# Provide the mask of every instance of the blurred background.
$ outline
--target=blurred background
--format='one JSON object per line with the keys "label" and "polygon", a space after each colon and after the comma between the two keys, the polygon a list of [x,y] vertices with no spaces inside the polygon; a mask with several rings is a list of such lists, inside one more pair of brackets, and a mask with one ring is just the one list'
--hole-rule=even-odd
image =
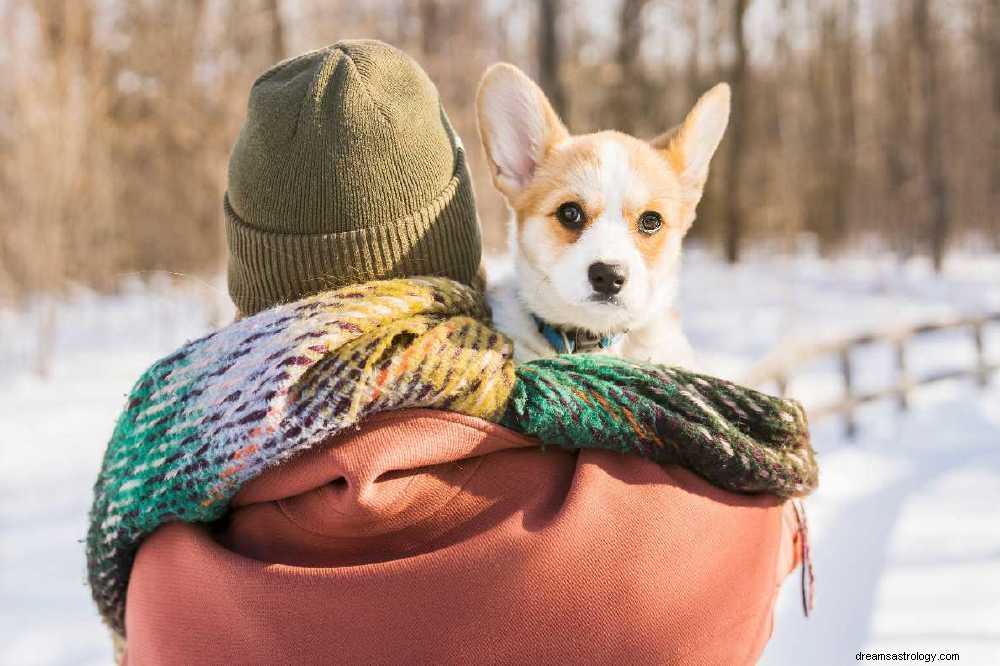
{"label": "blurred background", "polygon": [[158,269],[213,274],[222,263],[221,204],[227,156],[243,117],[249,85],[271,63],[347,36],[374,36],[400,46],[423,64],[440,88],[444,103],[469,147],[488,245],[502,246],[505,210],[489,183],[478,144],[472,103],[476,82],[488,63],[509,60],[535,76],[575,132],[612,128],[650,137],[676,124],[700,93],[721,79],[735,88],[733,118],[693,235],[729,261],[738,261],[751,243],[764,242],[795,250],[805,242],[826,256],[857,247],[888,249],[902,257],[928,255],[939,268],[955,248],[1000,248],[1000,10],[994,0],[624,0],[619,1],[549,0],[311,2],[297,0],[0,0],[0,248],[0,296],[9,302],[76,283],[114,290],[123,274]]}
{"label": "blurred background", "polygon": [[706,370],[800,398],[810,410],[823,473],[821,489],[810,501],[818,582],[818,612],[802,620],[795,580],[787,582],[765,663],[841,664],[864,650],[957,652],[965,663],[1000,663],[1000,376],[994,371],[1000,361],[1000,0],[372,0],[364,2],[276,0],[0,0],[0,663],[108,663],[111,650],[88,597],[81,544],[92,483],[123,396],[148,363],[233,316],[225,291],[222,204],[228,154],[242,121],[250,84],[280,59],[348,37],[377,37],[409,51],[431,74],[469,153],[487,250],[502,251],[507,213],[485,170],[472,107],[477,78],[492,61],[512,61],[537,79],[575,133],[614,128],[650,138],[679,122],[701,92],[722,79],[734,86],[732,118],[687,244],[680,302],[686,328]]}

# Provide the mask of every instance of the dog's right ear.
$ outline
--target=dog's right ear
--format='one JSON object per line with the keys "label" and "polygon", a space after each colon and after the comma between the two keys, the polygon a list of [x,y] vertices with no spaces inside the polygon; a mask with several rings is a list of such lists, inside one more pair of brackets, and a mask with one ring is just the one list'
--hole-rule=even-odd
{"label": "dog's right ear", "polygon": [[476,106],[480,137],[491,167],[494,184],[509,199],[515,197],[531,179],[538,165],[553,146],[568,138],[569,134],[542,91],[530,78],[512,64],[500,63],[490,67],[483,76],[476,98]]}

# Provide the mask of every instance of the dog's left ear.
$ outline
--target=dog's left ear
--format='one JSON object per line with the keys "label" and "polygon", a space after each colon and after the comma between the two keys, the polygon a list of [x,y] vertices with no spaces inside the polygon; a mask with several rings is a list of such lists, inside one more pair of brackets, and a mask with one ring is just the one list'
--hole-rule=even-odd
{"label": "dog's left ear", "polygon": [[725,83],[719,83],[703,95],[688,114],[682,124],[657,137],[650,142],[652,146],[662,152],[680,176],[685,185],[700,190],[704,185],[707,179],[710,160],[716,151],[727,126],[730,112],[730,87]]}

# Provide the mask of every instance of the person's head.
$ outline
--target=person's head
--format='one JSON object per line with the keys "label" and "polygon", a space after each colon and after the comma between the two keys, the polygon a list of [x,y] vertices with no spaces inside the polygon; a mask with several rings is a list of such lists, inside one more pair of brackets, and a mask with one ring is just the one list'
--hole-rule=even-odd
{"label": "person's head", "polygon": [[399,50],[374,40],[346,40],[280,63],[261,75],[251,88],[246,119],[230,157],[227,190],[224,203],[229,259],[228,271],[229,295],[244,316],[321,291],[365,281],[426,275],[443,276],[473,285],[481,262],[481,241],[471,182],[461,141],[452,129],[432,82],[416,62]]}

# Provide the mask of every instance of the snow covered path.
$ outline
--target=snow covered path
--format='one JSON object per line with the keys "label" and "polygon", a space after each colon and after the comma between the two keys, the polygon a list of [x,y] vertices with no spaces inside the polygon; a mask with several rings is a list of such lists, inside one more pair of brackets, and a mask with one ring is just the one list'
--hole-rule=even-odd
{"label": "snow covered path", "polygon": [[[840,422],[828,421],[813,427],[814,442],[820,457],[820,489],[807,502],[816,575],[817,605],[811,618],[803,618],[797,574],[786,582],[777,615],[775,633],[761,663],[773,666],[790,664],[831,665],[854,663],[857,652],[959,653],[962,664],[1000,664],[1000,375],[986,393],[961,381],[917,390],[910,413],[899,417],[892,403],[869,406],[860,411],[860,437],[854,442],[843,441]],[[685,324],[707,370],[738,379],[754,361],[778,345],[793,345],[952,314],[1000,310],[1000,257],[957,257],[942,280],[932,277],[924,261],[900,264],[890,257],[821,262],[805,257],[788,259],[754,258],[735,268],[724,268],[696,253],[681,282]],[[910,359],[916,374],[957,366],[972,367],[973,349],[969,335],[941,333],[913,345]],[[840,390],[836,368],[815,364],[790,385],[790,392],[808,405],[828,401]],[[874,347],[856,357],[859,387],[871,389],[885,382],[893,363],[892,350]],[[987,347],[993,359],[1000,358],[1000,326],[988,332]]]}
{"label": "snow covered path", "polygon": [[[861,413],[861,439],[845,444],[836,421],[817,425],[813,434],[821,457],[821,488],[809,502],[817,581],[817,610],[807,621],[801,615],[797,575],[786,583],[766,664],[854,664],[857,651],[959,652],[962,664],[1000,664],[1000,377],[996,377],[993,389],[982,394],[958,382],[919,392],[911,414],[898,418],[891,405],[876,406]],[[109,662],[110,648],[86,590],[82,543],[91,488],[114,418],[135,378],[150,362],[229,315],[222,289],[185,281],[182,286],[134,287],[111,299],[84,295],[56,310],[52,338],[40,344],[36,334],[45,312],[0,313],[0,566],[0,664],[93,664]],[[857,260],[829,263],[806,259],[757,258],[733,270],[694,252],[681,283],[686,326],[707,370],[736,378],[774,345],[870,328],[892,319],[918,319],[951,312],[1000,307],[1000,257],[964,260],[943,279],[932,279],[921,263],[899,266],[890,260]],[[919,354],[926,366],[965,360],[965,341],[946,337]],[[818,400],[837,388],[823,367],[791,389],[807,401]],[[878,382],[888,366],[873,352],[864,380]],[[1000,333],[994,333],[987,346],[1000,356]],[[47,365],[44,379],[35,369]]]}
{"label": "snow covered path", "polygon": [[797,580],[790,580],[783,591],[774,637],[763,664],[843,664],[852,662],[857,651],[886,652],[960,653],[962,664],[1000,664],[1000,388],[983,395],[935,396],[933,403],[854,444],[821,447],[821,489],[808,501],[817,583],[817,606],[811,618],[803,618]]}
{"label": "snow covered path", "polygon": [[[107,631],[99,621],[86,584],[83,544],[92,489],[104,449],[125,396],[141,372],[161,355],[208,330],[210,321],[232,316],[220,287],[210,288],[195,282],[179,288],[164,283],[149,289],[133,284],[122,295],[108,299],[85,294],[57,311],[53,338],[47,342],[48,356],[39,357],[34,323],[49,316],[42,311],[17,316],[0,314],[0,496],[0,665],[23,666],[31,664],[110,664],[111,652]],[[40,378],[33,368],[48,365],[47,376]]]}

